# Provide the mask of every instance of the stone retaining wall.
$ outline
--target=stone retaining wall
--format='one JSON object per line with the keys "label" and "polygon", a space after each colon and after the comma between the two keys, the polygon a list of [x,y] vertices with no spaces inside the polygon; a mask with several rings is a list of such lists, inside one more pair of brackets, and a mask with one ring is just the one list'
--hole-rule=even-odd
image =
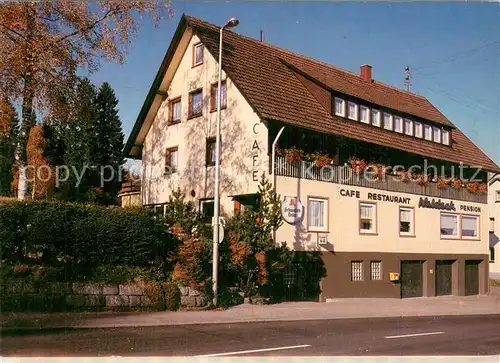
{"label": "stone retaining wall", "polygon": [[[158,296],[161,290],[148,288],[147,284],[139,283],[117,284],[83,283],[66,283],[58,282],[35,284],[21,280],[2,281],[2,288],[0,300],[1,311],[61,311],[68,310],[121,309],[125,308],[134,309],[158,309],[158,301],[164,301],[164,296]],[[198,291],[187,288],[181,288],[181,306],[189,307],[204,306],[205,300]]]}

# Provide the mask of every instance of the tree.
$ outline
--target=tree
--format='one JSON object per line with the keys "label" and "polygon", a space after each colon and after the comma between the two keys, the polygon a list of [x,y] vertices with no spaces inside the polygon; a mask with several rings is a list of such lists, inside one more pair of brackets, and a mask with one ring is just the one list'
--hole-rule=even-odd
{"label": "tree", "polygon": [[18,118],[17,113],[11,103],[6,99],[2,99],[0,102],[0,195],[6,196],[11,194],[11,183],[13,179],[14,155],[18,122]]}
{"label": "tree", "polygon": [[50,166],[47,158],[43,154],[45,141],[43,135],[43,128],[39,125],[35,125],[30,131],[27,146],[27,160],[29,167],[27,170],[27,175],[28,179],[31,183],[32,199],[38,196],[47,196],[54,186],[54,170]]}
{"label": "tree", "polygon": [[32,114],[36,111],[48,111],[51,115],[63,112],[59,103],[61,97],[75,82],[77,71],[81,69],[93,72],[97,70],[101,59],[123,62],[126,53],[139,26],[137,15],[151,15],[156,26],[164,16],[172,14],[170,3],[158,0],[137,0],[133,1],[111,0],[101,0],[97,2],[66,0],[43,0],[39,1],[9,2],[0,3],[0,83],[0,98],[7,97],[18,102],[21,107],[21,116],[22,120],[16,156],[20,168],[18,198],[25,199],[27,184],[24,166],[26,165],[26,146],[30,129],[34,126]]}
{"label": "tree", "polygon": [[122,125],[118,115],[118,111],[117,107],[118,103],[113,90],[107,82],[104,82],[99,89],[95,102],[96,114],[96,121],[94,133],[95,140],[92,154],[93,160],[100,171],[100,187],[102,184],[102,194],[101,201],[106,204],[115,202],[116,198],[121,186],[121,167],[125,161],[123,157],[124,137],[122,130]]}

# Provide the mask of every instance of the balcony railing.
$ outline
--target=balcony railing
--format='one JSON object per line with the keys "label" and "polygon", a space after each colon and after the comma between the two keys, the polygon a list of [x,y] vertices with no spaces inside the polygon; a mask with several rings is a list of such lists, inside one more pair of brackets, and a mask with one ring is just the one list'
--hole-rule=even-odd
{"label": "balcony railing", "polygon": [[304,161],[288,162],[281,156],[276,156],[276,175],[290,177],[347,185],[404,193],[414,194],[416,195],[480,203],[487,203],[487,195],[479,193],[470,193],[465,188],[456,189],[449,187],[445,189],[441,189],[437,187],[437,183],[430,182],[425,186],[421,186],[415,181],[403,182],[394,175],[385,175],[382,179],[374,180],[377,178],[371,177],[365,178],[363,173],[359,175],[353,172],[351,166],[343,166],[331,165],[321,168],[314,166],[313,162]]}

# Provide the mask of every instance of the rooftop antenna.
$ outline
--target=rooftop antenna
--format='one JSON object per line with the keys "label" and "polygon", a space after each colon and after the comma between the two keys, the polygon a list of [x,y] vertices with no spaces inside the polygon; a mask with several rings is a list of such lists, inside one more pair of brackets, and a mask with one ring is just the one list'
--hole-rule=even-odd
{"label": "rooftop antenna", "polygon": [[407,92],[410,92],[410,88],[412,84],[411,83],[412,75],[411,70],[409,66],[406,66],[405,69],[405,88]]}
{"label": "rooftop antenna", "polygon": [[264,42],[264,32],[261,28],[260,33],[260,41],[263,42]]}

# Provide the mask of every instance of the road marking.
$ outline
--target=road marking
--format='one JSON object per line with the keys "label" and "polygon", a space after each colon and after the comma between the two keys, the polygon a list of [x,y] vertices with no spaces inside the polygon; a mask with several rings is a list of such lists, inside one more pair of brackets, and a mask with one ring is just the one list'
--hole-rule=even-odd
{"label": "road marking", "polygon": [[197,357],[208,357],[225,356],[241,354],[245,354],[261,352],[274,351],[283,350],[294,349],[310,347],[312,345],[299,345],[295,346],[290,346],[280,347],[270,348],[251,350],[239,351],[235,352],[217,353],[212,354],[200,355],[194,356]]}
{"label": "road marking", "polygon": [[409,337],[425,336],[432,335],[436,335],[443,334],[446,332],[428,332],[430,333],[425,333],[409,334],[405,335],[389,336],[383,337],[386,339],[404,338]]}

